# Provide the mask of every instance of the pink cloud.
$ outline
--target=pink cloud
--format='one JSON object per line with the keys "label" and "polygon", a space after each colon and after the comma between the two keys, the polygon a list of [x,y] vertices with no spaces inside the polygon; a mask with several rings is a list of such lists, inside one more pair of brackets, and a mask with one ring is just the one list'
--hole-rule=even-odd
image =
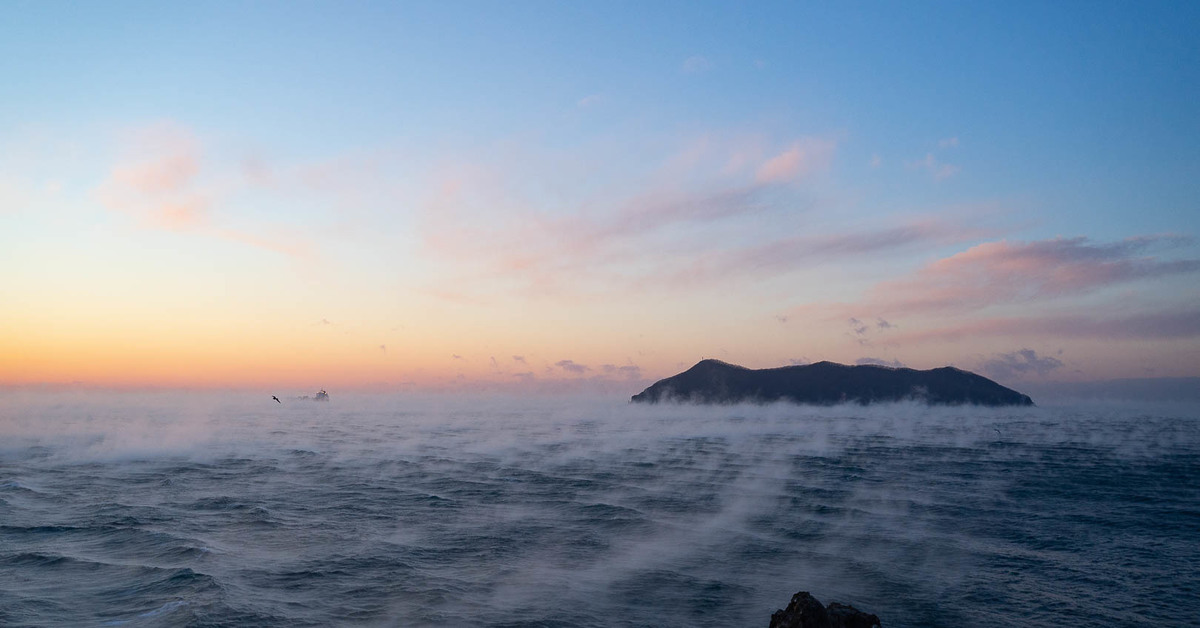
{"label": "pink cloud", "polygon": [[811,263],[852,259],[869,254],[878,254],[921,246],[954,244],[995,233],[936,220],[921,220],[898,226],[819,236],[801,236],[778,239],[742,248],[707,253],[674,273],[666,272],[658,281],[669,286],[702,283],[750,274],[759,276],[783,273]]}
{"label": "pink cloud", "polygon": [[877,284],[868,300],[881,311],[906,313],[978,310],[992,305],[1037,301],[1084,294],[1126,282],[1200,271],[1200,259],[1166,260],[1143,254],[1157,247],[1178,243],[1179,238],[1151,236],[1127,239],[1116,243],[1094,244],[1086,238],[1056,239],[1024,243],[1003,241],[985,243],[927,265],[911,277]]}
{"label": "pink cloud", "polygon": [[[190,129],[168,120],[133,131],[124,161],[113,166],[107,179],[96,188],[95,195],[109,209],[132,217],[146,228],[192,232],[298,257],[309,256],[314,248],[301,238],[268,238],[222,226],[213,217],[212,208],[217,201],[235,190],[223,188],[203,179],[203,151],[200,141]],[[258,161],[256,168],[264,171],[267,167]],[[278,234],[282,229],[273,229],[272,233]]]}
{"label": "pink cloud", "polygon": [[98,189],[98,196],[107,207],[133,216],[149,226],[174,230],[191,229],[207,223],[208,199],[196,190],[195,180],[199,170],[200,146],[194,135],[187,129],[174,123],[161,122],[133,132],[132,158],[113,167],[108,179]]}
{"label": "pink cloud", "polygon": [[136,130],[131,134],[134,151],[138,156],[129,162],[113,167],[112,177],[115,181],[146,194],[178,192],[192,182],[199,169],[198,163],[200,151],[199,141],[190,130],[173,122],[163,121]]}
{"label": "pink cloud", "polygon": [[783,152],[771,158],[761,165],[757,171],[755,181],[760,184],[789,182],[809,176],[816,172],[829,169],[836,145],[832,140],[808,138],[797,142]]}
{"label": "pink cloud", "polygon": [[179,202],[164,202],[148,217],[154,225],[164,229],[180,231],[192,229],[201,226],[206,220],[207,203],[197,198],[183,200]]}
{"label": "pink cloud", "polygon": [[[982,244],[928,264],[907,276],[877,283],[857,302],[811,303],[783,312],[783,316],[824,322],[832,328],[850,319],[857,334],[847,334],[860,345],[879,334],[887,333],[887,344],[893,346],[988,337],[1158,340],[1200,337],[1200,310],[1136,304],[1127,299],[1104,301],[1104,291],[1119,286],[1182,276],[1200,271],[1199,259],[1170,259],[1164,252],[1190,244],[1189,238],[1168,235],[1137,237],[1101,244],[1084,238],[1057,239],[1028,242],[995,241]],[[1088,314],[1045,313],[1048,307],[1060,308],[1081,297],[1090,298]],[[1020,305],[1031,311],[1023,317],[987,315],[994,308],[1009,308]],[[863,321],[873,319],[880,321],[873,329]]]}
{"label": "pink cloud", "polygon": [[[450,168],[433,187],[423,206],[423,241],[428,253],[449,261],[460,274],[449,297],[461,299],[472,293],[554,295],[608,290],[615,285],[637,288],[650,275],[662,276],[652,266],[677,268],[724,238],[728,227],[752,228],[755,223],[744,217],[769,215],[779,207],[782,181],[799,182],[813,172],[827,167],[835,143],[831,140],[807,138],[796,141],[789,150],[763,163],[758,139],[739,137],[729,140],[707,134],[660,160],[661,168],[632,185],[621,179],[613,189],[588,181],[602,190],[582,201],[561,200],[552,207],[541,211],[540,188],[557,189],[556,164],[547,164],[548,171],[537,174],[539,194],[526,193],[527,172],[470,163]],[[445,281],[433,290],[446,293]]]}

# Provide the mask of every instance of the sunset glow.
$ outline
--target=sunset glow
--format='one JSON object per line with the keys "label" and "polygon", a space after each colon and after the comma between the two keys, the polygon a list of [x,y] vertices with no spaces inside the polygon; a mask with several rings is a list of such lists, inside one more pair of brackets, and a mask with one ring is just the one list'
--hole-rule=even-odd
{"label": "sunset glow", "polygon": [[8,60],[0,128],[0,385],[385,389],[603,384],[632,390],[710,356],[756,368],[826,360],[972,369],[1004,381],[1200,376],[1200,122],[1200,52],[1195,5],[1034,3],[998,14],[978,5],[869,5],[865,11],[791,5],[454,3],[337,5],[254,3],[28,5],[8,6],[0,52]]}

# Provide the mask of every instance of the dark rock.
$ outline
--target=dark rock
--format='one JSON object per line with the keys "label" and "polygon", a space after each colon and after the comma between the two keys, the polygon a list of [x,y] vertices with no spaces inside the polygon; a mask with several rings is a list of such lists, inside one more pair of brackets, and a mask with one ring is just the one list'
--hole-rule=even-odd
{"label": "dark rock", "polygon": [[862,404],[911,400],[940,405],[971,404],[989,406],[1034,405],[1029,397],[979,375],[952,367],[921,370],[870,365],[850,366],[829,362],[821,362],[809,365],[755,370],[707,358],[684,372],[657,382],[631,398],[635,402],[675,401],[707,404],[792,402],[806,404],[829,405],[850,402]]}
{"label": "dark rock", "polygon": [[877,616],[860,611],[849,605],[845,605],[837,602],[832,602],[826,608],[830,618],[832,628],[881,628],[881,622]]}
{"label": "dark rock", "polygon": [[807,592],[797,592],[792,598],[786,609],[777,610],[771,617],[770,628],[831,628],[830,618],[826,609],[817,599]]}
{"label": "dark rock", "polygon": [[851,606],[835,602],[826,607],[807,592],[797,592],[792,598],[787,608],[776,611],[771,617],[770,628],[882,628],[878,616],[860,611]]}

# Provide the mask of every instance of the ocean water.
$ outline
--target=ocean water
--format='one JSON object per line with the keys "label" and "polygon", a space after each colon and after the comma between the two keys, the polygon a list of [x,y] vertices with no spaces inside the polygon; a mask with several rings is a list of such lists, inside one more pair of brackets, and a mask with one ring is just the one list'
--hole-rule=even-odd
{"label": "ocean water", "polygon": [[46,393],[0,392],[0,626],[764,626],[798,589],[876,613],[886,626],[1187,626],[1200,624],[1200,407],[1162,404],[1048,406],[1016,409],[934,408],[905,404],[835,408],[634,406],[623,399],[337,395],[329,402],[270,401],[269,395]]}

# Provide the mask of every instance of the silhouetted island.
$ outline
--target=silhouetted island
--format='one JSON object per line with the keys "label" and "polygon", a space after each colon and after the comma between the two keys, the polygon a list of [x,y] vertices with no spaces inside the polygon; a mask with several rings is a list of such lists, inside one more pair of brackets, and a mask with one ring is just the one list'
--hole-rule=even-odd
{"label": "silhouetted island", "polygon": [[711,404],[791,402],[805,404],[830,405],[849,402],[863,404],[912,400],[941,405],[971,404],[988,406],[1033,405],[1031,398],[974,373],[951,367],[920,370],[872,365],[849,366],[825,361],[807,365],[754,370],[713,359],[705,359],[683,373],[659,381],[631,398],[633,402],[655,403],[665,401]]}

